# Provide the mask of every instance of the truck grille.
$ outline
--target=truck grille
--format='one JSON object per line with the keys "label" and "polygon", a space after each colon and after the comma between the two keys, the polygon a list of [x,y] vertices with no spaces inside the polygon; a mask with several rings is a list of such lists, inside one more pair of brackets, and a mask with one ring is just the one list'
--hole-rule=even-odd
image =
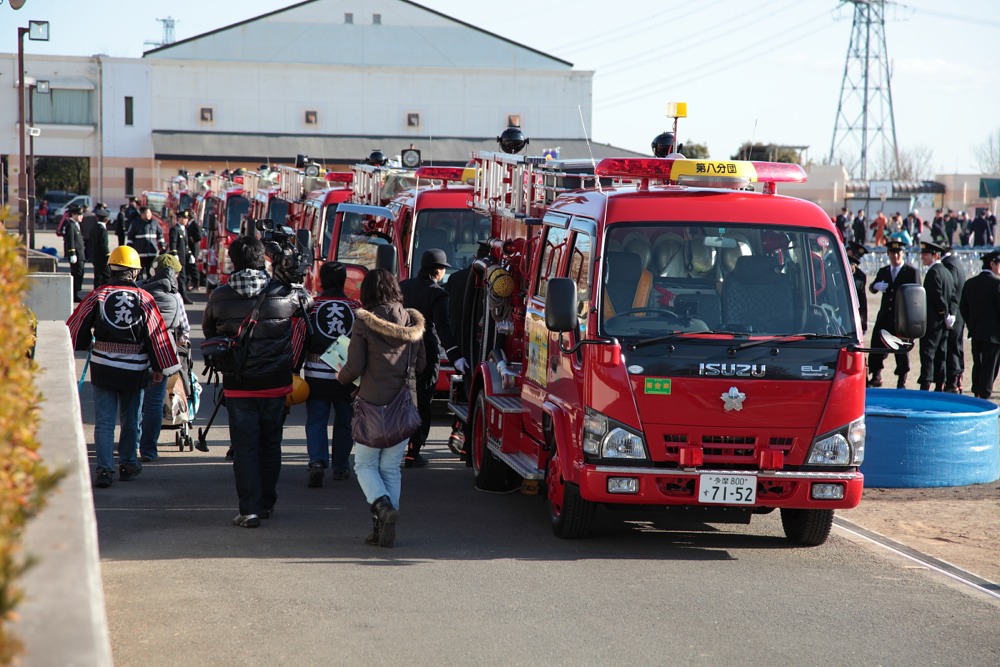
{"label": "truck grille", "polygon": [[663,437],[666,464],[678,465],[681,448],[691,445],[702,448],[705,467],[717,467],[721,466],[740,469],[755,469],[757,465],[757,450],[781,451],[787,456],[794,446],[795,437],[743,434],[713,434],[691,435],[680,433],[664,433]]}

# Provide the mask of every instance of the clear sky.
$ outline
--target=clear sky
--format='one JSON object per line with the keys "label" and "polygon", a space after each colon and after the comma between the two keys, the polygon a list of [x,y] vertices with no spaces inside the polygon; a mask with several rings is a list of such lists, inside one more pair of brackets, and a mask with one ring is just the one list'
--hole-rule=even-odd
{"label": "clear sky", "polygon": [[[586,129],[593,140],[647,153],[653,137],[672,123],[663,115],[667,101],[687,101],[689,118],[680,121],[680,140],[707,144],[713,157],[728,158],[745,141],[809,146],[806,158],[822,162],[829,154],[852,26],[853,4],[835,0],[419,0],[419,4],[572,63],[575,69],[594,72],[593,126]],[[975,149],[1000,130],[1000,14],[998,0],[914,0],[886,4],[886,44],[890,62],[897,143],[901,150],[929,152],[933,173],[979,173]],[[51,21],[51,42],[25,42],[28,53],[136,57],[163,38],[162,18],[173,17],[177,41],[297,3],[290,0],[88,0],[26,0],[23,9],[13,11],[8,0],[0,0],[0,52],[16,52],[16,26],[26,26],[29,19]]]}

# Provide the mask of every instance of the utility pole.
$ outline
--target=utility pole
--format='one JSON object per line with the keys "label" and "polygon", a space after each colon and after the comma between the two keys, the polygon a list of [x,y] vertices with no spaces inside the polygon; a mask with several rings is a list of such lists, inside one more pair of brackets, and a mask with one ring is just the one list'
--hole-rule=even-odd
{"label": "utility pole", "polygon": [[[890,74],[884,27],[885,0],[841,0],[845,4],[852,4],[854,10],[851,36],[846,58],[840,96],[834,126],[829,159],[832,164],[835,158],[848,159],[857,158],[857,162],[847,166],[852,175],[868,181],[873,153],[880,158],[882,168],[894,173],[898,168],[899,161],[891,91]],[[884,177],[892,174],[877,174]]]}

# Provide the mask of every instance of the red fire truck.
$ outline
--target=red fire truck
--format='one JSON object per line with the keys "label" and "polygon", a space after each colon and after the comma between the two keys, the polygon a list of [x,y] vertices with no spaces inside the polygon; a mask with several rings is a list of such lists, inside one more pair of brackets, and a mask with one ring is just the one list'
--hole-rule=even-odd
{"label": "red fire truck", "polygon": [[280,190],[281,175],[277,167],[273,169],[263,164],[260,169],[254,172],[248,171],[243,174],[243,193],[250,203],[248,218],[253,219],[272,219],[279,223],[284,224],[288,213],[287,206],[275,202]]}
{"label": "red fire truck", "polygon": [[400,259],[400,279],[411,277],[411,267],[418,265],[422,254],[428,247],[444,250],[452,267],[447,275],[469,265],[474,258],[480,242],[489,238],[490,226],[489,217],[469,207],[475,170],[461,167],[421,167],[416,170],[414,187],[397,194],[386,206],[395,213],[396,222],[395,227],[402,251]]}
{"label": "red fire truck", "polygon": [[[349,172],[327,172],[323,177],[323,186],[312,190],[306,196],[300,215],[294,217],[292,228],[308,230],[316,259],[311,270],[306,276],[305,287],[316,294],[321,290],[318,279],[320,265],[330,257],[346,262],[351,258],[346,251],[346,239],[341,239],[342,235],[350,226],[338,224],[337,212],[338,207],[351,199],[353,174]],[[354,299],[358,296],[360,283],[365,271],[348,267],[349,273],[347,289]]]}
{"label": "red fire truck", "polygon": [[[486,490],[543,490],[554,534],[568,538],[587,536],[597,506],[651,508],[703,522],[747,523],[756,515],[779,510],[785,536],[798,545],[817,545],[827,540],[835,510],[857,506],[863,489],[865,362],[857,299],[846,257],[829,217],[813,203],[775,195],[775,183],[804,181],[799,165],[660,158],[603,160],[595,166],[486,152],[473,156],[478,172],[471,206],[491,219],[490,256],[476,260],[465,292],[463,346],[475,370],[453,381],[450,407],[464,423],[475,484]],[[915,286],[901,298],[899,332],[912,337],[921,331],[922,288]]]}
{"label": "red fire truck", "polygon": [[240,235],[242,223],[250,210],[250,202],[243,192],[243,170],[237,170],[233,173],[225,172],[219,175],[210,175],[203,181],[204,189],[199,198],[197,207],[206,251],[200,266],[206,275],[207,291],[226,282],[232,269],[228,254],[228,246]]}
{"label": "red fire truck", "polygon": [[175,216],[181,212],[193,210],[195,206],[195,193],[189,190],[187,172],[183,171],[165,183],[166,187],[167,197],[166,208],[172,211]]}

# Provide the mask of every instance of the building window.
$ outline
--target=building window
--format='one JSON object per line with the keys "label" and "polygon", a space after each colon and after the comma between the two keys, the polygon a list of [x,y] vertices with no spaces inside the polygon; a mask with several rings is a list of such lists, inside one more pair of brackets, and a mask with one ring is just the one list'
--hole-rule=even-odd
{"label": "building window", "polygon": [[382,20],[381,14],[377,13],[376,13],[372,15],[372,21],[373,25],[381,25],[381,18]]}
{"label": "building window", "polygon": [[134,196],[134,168],[125,168],[125,191],[126,197],[130,197]]}
{"label": "building window", "polygon": [[50,88],[50,94],[39,93],[33,86],[30,93],[33,101],[33,121],[36,125],[45,124],[76,125],[94,125],[93,99],[93,90],[64,89]]}
{"label": "building window", "polygon": [[305,123],[308,125],[316,125],[318,121],[317,111],[311,110],[306,110],[305,113]]}
{"label": "building window", "polygon": [[420,113],[408,113],[406,119],[407,127],[412,128],[416,128],[420,126]]}
{"label": "building window", "polygon": [[347,24],[353,24],[353,13],[348,12],[344,14],[344,23]]}
{"label": "building window", "polygon": [[521,127],[521,114],[509,114],[507,117],[507,123],[508,127]]}
{"label": "building window", "polygon": [[213,122],[214,117],[214,113],[213,108],[209,107],[202,107],[200,110],[200,118],[201,122],[209,123]]}
{"label": "building window", "polygon": [[125,111],[125,126],[131,126],[134,124],[133,107],[133,97],[129,96],[124,97]]}

